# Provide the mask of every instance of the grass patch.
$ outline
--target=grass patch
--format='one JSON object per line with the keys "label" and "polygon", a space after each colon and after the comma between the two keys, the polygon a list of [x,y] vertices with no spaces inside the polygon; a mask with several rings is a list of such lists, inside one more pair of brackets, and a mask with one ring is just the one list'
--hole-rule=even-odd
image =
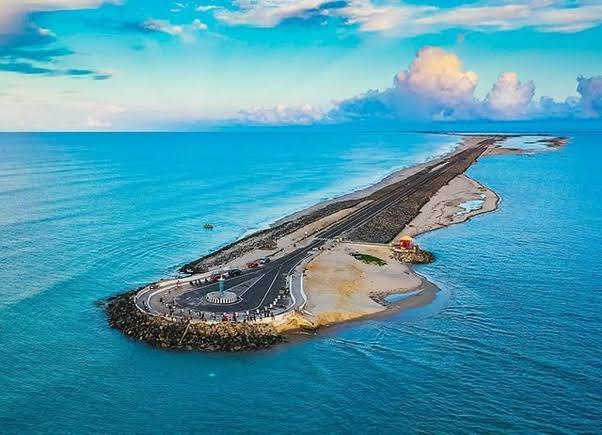
{"label": "grass patch", "polygon": [[354,253],[356,254],[352,254],[354,258],[367,264],[375,265],[379,266],[383,266],[387,264],[386,261],[385,261],[380,258],[368,254]]}

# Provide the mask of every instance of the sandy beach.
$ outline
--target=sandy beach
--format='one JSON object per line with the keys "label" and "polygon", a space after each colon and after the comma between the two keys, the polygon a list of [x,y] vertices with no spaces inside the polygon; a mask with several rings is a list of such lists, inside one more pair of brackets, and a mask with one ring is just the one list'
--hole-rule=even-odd
{"label": "sandy beach", "polygon": [[[383,304],[384,296],[412,292],[414,298],[424,304],[430,302],[431,298],[416,298],[422,290],[431,289],[423,277],[416,273],[412,265],[400,262],[392,258],[390,246],[378,246],[349,243],[340,243],[320,254],[308,264],[306,271],[305,289],[308,297],[307,307],[304,316],[315,328],[363,317],[388,310],[406,307],[408,303],[402,304]],[[496,210],[500,199],[493,191],[464,175],[459,175],[436,193],[421,210],[419,214],[394,240],[393,245],[404,235],[415,237],[427,232],[464,222],[478,215]],[[350,254],[358,252],[364,253],[384,260],[387,264],[383,266],[366,264],[359,261]],[[465,210],[459,205],[469,201],[483,201],[479,209]]]}

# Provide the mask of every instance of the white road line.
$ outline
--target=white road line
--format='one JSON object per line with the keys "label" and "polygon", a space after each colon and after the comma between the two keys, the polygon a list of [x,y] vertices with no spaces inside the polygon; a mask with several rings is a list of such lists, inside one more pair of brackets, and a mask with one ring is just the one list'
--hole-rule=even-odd
{"label": "white road line", "polygon": [[307,302],[307,297],[304,290],[304,284],[303,286],[304,276],[303,271],[301,272],[300,283],[300,291],[303,297],[303,302],[300,306],[300,309],[303,310]]}
{"label": "white road line", "polygon": [[[150,300],[159,293],[162,292],[175,288],[175,284],[174,286],[171,286],[159,289],[149,294],[147,292],[142,295],[143,299],[142,300],[143,306],[147,308],[149,311],[153,311],[153,307],[150,304]],[[140,295],[139,294],[136,298],[136,303],[140,299]],[[160,313],[160,311],[155,310],[155,312]]]}
{"label": "white road line", "polygon": [[[256,279],[254,283],[250,286],[243,292],[238,296],[242,299],[242,296],[247,292],[265,276],[265,274],[264,274],[260,276],[260,277]],[[234,289],[236,287],[235,285]],[[239,284],[240,285],[243,283]]]}
{"label": "white road line", "polygon": [[288,276],[287,279],[289,291],[292,299],[292,303],[291,307],[288,307],[287,310],[296,305],[296,299],[294,295],[293,287],[294,275],[294,270],[293,268],[293,273]]}
{"label": "white road line", "polygon": [[273,286],[276,280],[280,274],[282,266],[278,269],[278,270],[275,276],[267,290],[263,298],[259,304],[255,307],[252,309],[254,310],[263,305],[264,302],[269,292]]}

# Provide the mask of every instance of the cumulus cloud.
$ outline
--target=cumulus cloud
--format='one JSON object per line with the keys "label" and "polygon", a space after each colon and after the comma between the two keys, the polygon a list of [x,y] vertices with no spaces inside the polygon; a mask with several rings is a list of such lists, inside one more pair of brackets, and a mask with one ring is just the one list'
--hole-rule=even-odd
{"label": "cumulus cloud", "polygon": [[233,2],[234,8],[215,11],[216,18],[230,25],[246,25],[260,27],[274,27],[291,18],[302,18],[316,14],[338,17],[346,23],[367,32],[381,32],[407,36],[435,33],[454,28],[470,30],[500,31],[524,28],[533,28],[542,32],[553,32],[572,33],[592,28],[602,24],[602,6],[598,1],[588,0],[577,2],[570,0],[536,0],[520,1],[498,0],[474,2],[443,8],[436,5],[389,2],[377,2],[372,0],[237,0]]}
{"label": "cumulus cloud", "polygon": [[464,67],[459,57],[438,47],[425,47],[418,52],[407,69],[394,75],[392,86],[383,90],[370,90],[362,94],[334,103],[327,109],[308,105],[297,107],[281,105],[269,108],[257,107],[240,112],[240,120],[254,124],[310,124],[320,122],[337,122],[359,120],[424,121],[554,119],[602,118],[602,76],[587,78],[579,77],[577,88],[578,97],[570,97],[561,102],[545,96],[534,101],[535,87],[533,81],[522,81],[515,72],[504,72],[499,75],[484,99],[475,98],[475,91],[479,82],[478,74]]}
{"label": "cumulus cloud", "polygon": [[395,76],[394,83],[399,89],[431,99],[435,102],[451,106],[471,101],[478,82],[478,75],[473,71],[464,71],[462,63],[458,56],[437,47],[426,47],[419,51],[408,70],[399,73]]}
{"label": "cumulus cloud", "polygon": [[461,61],[456,55],[436,47],[425,47],[419,51],[408,69],[395,75],[392,87],[381,91],[372,90],[364,94],[339,103],[332,114],[337,117],[352,118],[372,117],[375,113],[380,117],[413,119],[424,119],[443,118],[456,119],[472,116],[477,109],[474,92],[479,80],[476,72],[464,69]]}
{"label": "cumulus cloud", "polygon": [[497,80],[486,97],[484,103],[489,114],[493,117],[501,119],[517,119],[524,116],[531,102],[535,92],[535,86],[532,80],[523,84],[519,79],[517,74],[512,72],[507,72],[499,75]]}
{"label": "cumulus cloud", "polygon": [[274,107],[265,107],[257,106],[250,109],[240,111],[238,119],[243,122],[253,124],[262,124],[271,125],[275,124],[296,125],[302,125],[315,123],[323,119],[325,114],[321,109],[308,104],[300,106],[289,106],[280,104]]}
{"label": "cumulus cloud", "polygon": [[593,117],[598,118],[602,116],[602,76],[596,76],[590,78],[580,77],[577,79],[578,83],[577,90],[581,97],[581,106],[582,112],[585,117]]}
{"label": "cumulus cloud", "polygon": [[420,50],[408,70],[398,73],[394,78],[393,86],[383,90],[371,90],[363,94],[338,102],[333,109],[328,112],[323,119],[333,121],[365,119],[419,120],[423,121],[440,120],[473,120],[477,119],[500,120],[578,118],[598,118],[602,116],[602,76],[587,78],[579,77],[577,87],[578,97],[570,97],[563,101],[557,101],[549,97],[541,97],[534,102],[535,86],[532,81],[522,82],[515,72],[505,72],[499,75],[491,89],[483,100],[475,99],[474,92],[478,84],[478,77],[475,72],[465,70],[458,56],[435,47],[427,47]]}

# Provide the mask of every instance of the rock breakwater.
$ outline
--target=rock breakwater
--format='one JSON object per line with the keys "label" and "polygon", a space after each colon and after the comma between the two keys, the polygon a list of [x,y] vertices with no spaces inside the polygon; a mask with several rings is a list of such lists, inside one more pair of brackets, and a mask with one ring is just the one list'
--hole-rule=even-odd
{"label": "rock breakwater", "polygon": [[482,146],[465,150],[452,157],[443,165],[442,169],[432,168],[426,168],[407,179],[382,189],[381,192],[386,192],[392,189],[402,188],[410,180],[425,180],[420,182],[420,186],[408,195],[400,197],[381,212],[353,230],[348,236],[349,240],[357,242],[377,243],[384,244],[389,243],[398,234],[417,216],[424,205],[443,187],[458,175],[464,173],[478,158],[495,140],[491,139],[482,142]]}
{"label": "rock breakwater", "polygon": [[234,323],[230,322],[214,323],[179,321],[148,315],[139,311],[134,304],[133,297],[138,290],[134,290],[124,294],[113,297],[106,301],[105,306],[110,326],[119,329],[125,334],[130,337],[164,349],[191,350],[234,352],[264,349],[282,342],[284,338],[271,325],[254,323]]}
{"label": "rock breakwater", "polygon": [[395,252],[392,257],[401,262],[413,264],[426,264],[434,262],[434,256],[431,252],[423,250],[419,248],[416,248],[412,250]]}

